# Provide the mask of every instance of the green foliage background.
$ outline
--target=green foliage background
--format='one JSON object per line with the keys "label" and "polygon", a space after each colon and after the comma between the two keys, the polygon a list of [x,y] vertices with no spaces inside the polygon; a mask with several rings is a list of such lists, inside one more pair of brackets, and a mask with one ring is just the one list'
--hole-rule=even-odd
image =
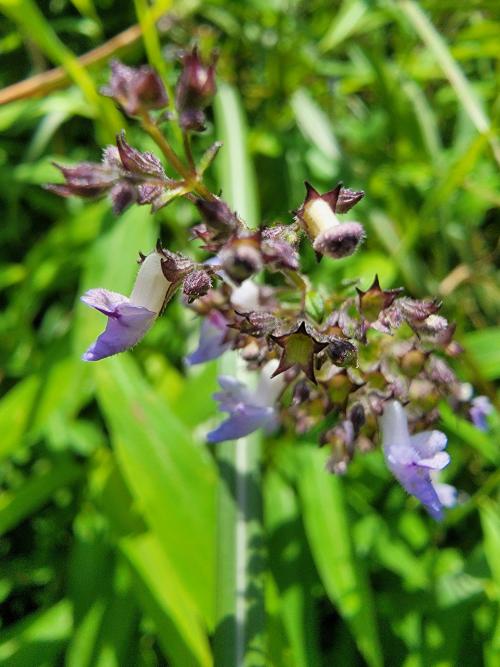
{"label": "green foliage background", "polygon": [[[207,667],[212,664],[215,609],[217,467],[202,437],[214,415],[215,363],[185,374],[182,358],[195,345],[197,326],[191,314],[174,302],[137,350],[94,365],[81,362],[79,357],[103,326],[102,317],[79,304],[78,297],[86,288],[100,286],[127,294],[133,280],[138,250],[149,251],[159,232],[170,249],[184,250],[196,212],[185,202],[176,202],[152,217],[145,208],[134,208],[116,220],[107,202],[60,200],[40,186],[57,178],[52,160],[68,163],[99,158],[100,149],[123,126],[134,146],[155,150],[130,121],[96,92],[108,75],[107,59],[85,69],[76,58],[139,21],[144,33],[117,53],[130,65],[150,60],[175,85],[175,51],[193,41],[220,49],[220,90],[207,133],[195,141],[199,152],[218,137],[226,141],[211,180],[251,222],[288,219],[303,197],[303,178],[326,191],[339,179],[367,194],[356,210],[369,235],[363,251],[349,259],[315,265],[312,256],[302,258],[317,284],[334,285],[357,276],[365,288],[377,271],[385,287],[403,285],[414,296],[438,295],[444,299],[444,315],[457,322],[457,337],[466,351],[455,367],[460,376],[494,399],[500,368],[498,249],[500,67],[498,2],[485,0],[462,3],[402,0],[253,0],[169,1],[57,0],[0,0],[0,85],[6,86],[60,64],[68,75],[62,87],[50,90],[40,82],[36,97],[13,100],[0,107],[1,287],[0,338],[0,535],[0,665],[98,667],[162,665]],[[279,437],[264,443],[262,484],[267,560],[265,649],[244,664],[283,667],[341,665],[467,666],[500,664],[500,522],[498,488],[499,420],[494,414],[488,435],[442,409],[453,462],[447,475],[469,498],[436,526],[391,478],[378,451],[357,458],[343,480],[323,472],[323,454],[312,442]]]}

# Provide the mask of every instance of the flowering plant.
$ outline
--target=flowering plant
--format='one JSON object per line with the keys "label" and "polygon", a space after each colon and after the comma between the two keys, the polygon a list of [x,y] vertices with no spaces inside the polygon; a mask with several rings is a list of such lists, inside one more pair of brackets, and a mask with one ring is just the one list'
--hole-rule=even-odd
{"label": "flowering plant", "polygon": [[[195,205],[201,220],[192,230],[192,237],[209,255],[202,264],[159,243],[146,255],[140,254],[136,282],[129,297],[101,288],[90,289],[81,300],[108,317],[105,330],[82,356],[85,361],[97,361],[133,347],[143,338],[178,290],[182,291],[184,304],[202,318],[199,345],[187,358],[188,364],[200,364],[235,349],[259,380],[255,391],[233,377],[220,377],[221,392],[214,396],[229,418],[206,436],[209,442],[237,439],[263,427],[267,432],[281,427],[300,434],[316,429],[320,443],[329,449],[326,470],[342,475],[355,455],[373,449],[381,439],[388,467],[408,492],[417,497],[436,520],[442,518],[442,508],[455,504],[456,490],[435,480],[434,474],[449,463],[444,433],[430,429],[439,419],[439,402],[445,399],[484,429],[489,405],[484,397],[473,398],[471,387],[458,381],[447,360],[461,354],[460,346],[453,340],[454,328],[439,312],[442,305],[435,299],[417,300],[405,295],[402,288],[385,289],[376,275],[367,291],[351,285],[323,286],[318,292],[301,269],[301,247],[309,243],[318,261],[333,262],[356,253],[367,237],[362,223],[348,218],[365,193],[339,184],[322,195],[307,181],[305,196],[288,221],[250,229],[240,215],[204,184],[203,175],[222,145],[215,143],[197,163],[192,154],[191,137],[205,128],[206,111],[216,91],[214,54],[206,62],[196,48],[184,54],[172,109],[162,80],[149,66],[135,69],[116,61],[111,65],[111,80],[102,92],[116,101],[159,146],[167,165],[151,152],[141,152],[128,144],[124,131],[116,137],[116,146],[106,146],[101,163],[83,163],[71,168],[58,165],[66,182],[47,186],[59,195],[90,197],[109,195],[117,215],[132,205],[150,205],[153,213],[180,196]],[[185,154],[182,158],[172,148],[161,129],[164,122],[176,124],[182,134]]]}

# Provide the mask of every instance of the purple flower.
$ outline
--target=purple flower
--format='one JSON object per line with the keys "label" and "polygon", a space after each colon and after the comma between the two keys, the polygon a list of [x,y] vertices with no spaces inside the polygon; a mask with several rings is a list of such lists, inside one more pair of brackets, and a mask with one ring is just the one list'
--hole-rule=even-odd
{"label": "purple flower", "polygon": [[471,407],[469,413],[472,421],[477,428],[483,431],[487,431],[488,426],[486,417],[493,411],[493,406],[488,397],[480,395],[474,398],[471,403]]}
{"label": "purple flower", "polygon": [[219,357],[230,347],[230,343],[225,341],[227,330],[227,320],[218,310],[212,310],[208,316],[203,321],[201,328],[199,341],[197,349],[186,357],[186,361],[191,365],[202,363]]}
{"label": "purple flower", "polygon": [[278,425],[278,415],[275,405],[276,401],[284,387],[283,376],[271,377],[278,364],[277,360],[272,360],[262,368],[260,380],[255,391],[250,391],[245,385],[234,378],[227,376],[219,376],[219,383],[223,391],[213,395],[219,402],[219,406],[222,411],[229,413],[229,418],[218,427],[207,435],[208,442],[214,443],[243,437],[259,428],[263,428],[268,432],[275,430]]}
{"label": "purple flower", "polygon": [[444,450],[447,443],[447,438],[445,434],[436,430],[423,432],[410,436],[408,428],[407,416],[403,407],[398,401],[389,401],[385,406],[381,421],[384,454],[388,467],[407,492],[419,499],[433,518],[440,521],[443,517],[443,507],[452,507],[456,502],[456,490],[450,485],[437,483],[434,478],[435,473],[448,465],[450,458]]}
{"label": "purple flower", "polygon": [[127,297],[118,293],[99,288],[89,290],[80,298],[83,302],[99,311],[108,317],[106,329],[89,348],[82,357],[85,361],[96,361],[131,348],[144,337],[158,315],[166,300],[168,291],[171,284],[163,274],[161,264],[161,255],[155,251],[144,258],[140,267],[132,293]]}

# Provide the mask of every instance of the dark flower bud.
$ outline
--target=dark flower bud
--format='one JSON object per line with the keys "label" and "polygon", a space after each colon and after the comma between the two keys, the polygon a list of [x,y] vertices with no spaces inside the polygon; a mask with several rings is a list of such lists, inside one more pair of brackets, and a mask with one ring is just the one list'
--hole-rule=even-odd
{"label": "dark flower bud", "polygon": [[299,255],[292,245],[285,241],[277,239],[262,238],[261,249],[264,260],[266,264],[271,264],[277,269],[286,269],[294,271],[299,270]]}
{"label": "dark flower bud", "polygon": [[237,329],[242,333],[259,338],[267,336],[273,333],[278,327],[279,321],[275,316],[268,312],[264,311],[253,311],[244,314],[242,320],[236,324],[232,325],[233,328]]}
{"label": "dark flower bud", "polygon": [[378,276],[376,275],[371,287],[365,292],[357,288],[359,308],[361,313],[370,321],[376,321],[381,311],[389,307],[403,290],[401,288],[385,291],[380,288]]}
{"label": "dark flower bud", "polygon": [[296,406],[304,403],[310,399],[311,393],[311,385],[307,382],[308,381],[304,379],[300,380],[295,384],[292,397],[292,405]]}
{"label": "dark flower bud", "polygon": [[430,355],[427,364],[426,369],[428,377],[433,381],[439,384],[449,386],[457,382],[457,378],[455,374],[445,361],[434,355]]}
{"label": "dark flower bud", "polygon": [[179,284],[193,268],[193,262],[188,258],[178,253],[174,253],[166,249],[161,247],[160,241],[157,242],[157,251],[161,256],[161,268],[164,276],[169,282],[175,285]]}
{"label": "dark flower bud", "polygon": [[116,184],[112,189],[110,193],[112,204],[113,212],[117,215],[121,214],[124,210],[137,201],[138,190],[132,184],[124,180]]}
{"label": "dark flower bud", "polygon": [[168,105],[168,99],[164,85],[156,72],[148,66],[142,66],[138,68],[129,67],[114,59],[111,63],[111,77],[108,85],[101,89],[102,94],[112,98],[119,103],[127,114],[134,116],[151,109],[159,109]]}
{"label": "dark flower bud", "polygon": [[[335,208],[335,212],[340,214],[345,213],[358,203],[364,196],[364,191],[354,191],[348,188],[341,187],[337,200]],[[327,196],[331,194],[331,193],[326,193],[328,194],[323,196]],[[336,192],[333,189],[332,193]]]}
{"label": "dark flower bud", "polygon": [[451,326],[445,318],[439,315],[431,315],[424,320],[412,322],[410,323],[416,332],[420,335],[427,336],[433,339],[441,334],[445,332],[447,338],[452,339],[453,331],[450,332]]}
{"label": "dark flower bud", "polygon": [[363,406],[361,403],[354,404],[349,413],[349,418],[353,426],[354,433],[354,437],[358,436],[360,430],[365,423],[366,420],[365,413]]}
{"label": "dark flower bud", "polygon": [[205,270],[194,270],[188,274],[184,281],[183,288],[183,292],[186,296],[189,303],[196,299],[206,295],[211,287],[212,279],[210,275]]}
{"label": "dark flower bud", "polygon": [[328,339],[331,341],[326,348],[326,352],[334,365],[341,367],[356,366],[357,362],[357,350],[355,346],[347,340],[335,337]]}
{"label": "dark flower bud", "polygon": [[221,250],[218,255],[220,263],[223,267],[228,276],[238,284],[242,283],[245,280],[262,269],[263,264],[260,249],[260,241],[258,233],[250,236],[236,237],[230,240]]}
{"label": "dark flower bud", "polygon": [[196,46],[192,51],[184,54],[182,58],[182,71],[176,87],[176,107],[179,114],[181,126],[185,129],[199,130],[204,128],[205,118],[203,111],[211,102],[216,91],[215,74],[216,57],[214,53],[209,64],[203,62]]}
{"label": "dark flower bud", "polygon": [[206,200],[198,197],[194,202],[203,218],[204,223],[209,227],[216,231],[221,236],[227,238],[240,224],[236,215],[222,199],[216,197],[212,200]]}
{"label": "dark flower bud", "polygon": [[125,132],[123,131],[117,135],[116,140],[119,156],[124,169],[132,174],[156,177],[163,181],[167,180],[165,172],[160,161],[156,156],[149,152],[142,152],[134,148],[128,144],[125,138]]}
{"label": "dark flower bud", "polygon": [[435,300],[416,300],[408,297],[404,297],[397,300],[394,305],[401,315],[411,324],[416,324],[423,321],[431,315],[437,313],[440,307],[440,303]]}
{"label": "dark flower bud", "polygon": [[187,109],[179,112],[179,125],[185,130],[196,132],[203,132],[206,128],[206,116],[203,110],[199,109]]}
{"label": "dark flower bud", "polygon": [[62,184],[47,184],[45,188],[61,196],[67,197],[74,196],[79,196],[89,198],[97,197],[104,194],[114,186],[120,175],[117,169],[107,165],[97,163],[85,162],[73,167],[67,167],[54,163],[54,166],[59,169],[65,179],[66,183]]}

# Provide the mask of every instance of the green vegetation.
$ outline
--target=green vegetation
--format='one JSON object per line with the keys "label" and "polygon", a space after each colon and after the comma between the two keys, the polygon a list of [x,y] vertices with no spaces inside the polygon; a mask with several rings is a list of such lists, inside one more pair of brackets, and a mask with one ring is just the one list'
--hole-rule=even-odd
{"label": "green vegetation", "polygon": [[[135,147],[155,151],[155,145],[98,90],[108,79],[109,58],[117,55],[130,65],[150,61],[173,89],[176,78],[175,52],[196,40],[206,49],[219,48],[219,90],[206,132],[193,140],[197,156],[219,138],[225,143],[206,180],[254,225],[276,219],[286,222],[303,199],[304,178],[324,192],[338,181],[367,193],[355,211],[369,234],[362,253],[334,262],[327,259],[316,265],[312,251],[301,257],[313,279],[325,285],[360,278],[365,290],[377,272],[385,288],[403,285],[413,297],[436,296],[444,300],[443,315],[457,323],[457,338],[465,352],[454,361],[457,374],[493,400],[500,369],[498,205],[500,201],[500,88],[498,3],[488,0],[460,3],[405,0],[247,0],[68,1],[1,0],[0,189],[2,213],[0,259],[0,555],[0,667],[236,666],[233,647],[239,611],[232,584],[235,562],[231,544],[216,541],[216,523],[225,536],[233,528],[236,511],[228,467],[234,444],[206,446],[203,437],[214,422],[217,361],[186,372],[182,358],[196,346],[197,332],[193,315],[176,300],[134,351],[90,365],[79,358],[101,329],[102,318],[78,301],[85,289],[100,286],[128,294],[135,275],[138,250],[149,252],[159,234],[169,248],[203,256],[189,240],[189,227],[199,220],[195,207],[179,199],[153,216],[142,206],[115,217],[108,202],[58,198],[40,187],[59,178],[52,161],[68,164],[99,159],[101,149],[123,127]],[[263,526],[257,514],[246,515],[248,572],[244,645],[244,667],[326,667],[330,665],[498,666],[500,647],[500,494],[498,413],[493,414],[486,434],[443,407],[442,422],[452,459],[445,478],[463,491],[463,502],[436,525],[394,480],[378,450],[356,458],[342,479],[324,472],[324,453],[311,438],[275,437],[250,443],[262,463],[262,473],[244,480],[253,509],[263,504]],[[37,76],[21,89],[9,85]],[[265,587],[265,615],[259,591]],[[101,46],[90,58],[77,58]]]}

